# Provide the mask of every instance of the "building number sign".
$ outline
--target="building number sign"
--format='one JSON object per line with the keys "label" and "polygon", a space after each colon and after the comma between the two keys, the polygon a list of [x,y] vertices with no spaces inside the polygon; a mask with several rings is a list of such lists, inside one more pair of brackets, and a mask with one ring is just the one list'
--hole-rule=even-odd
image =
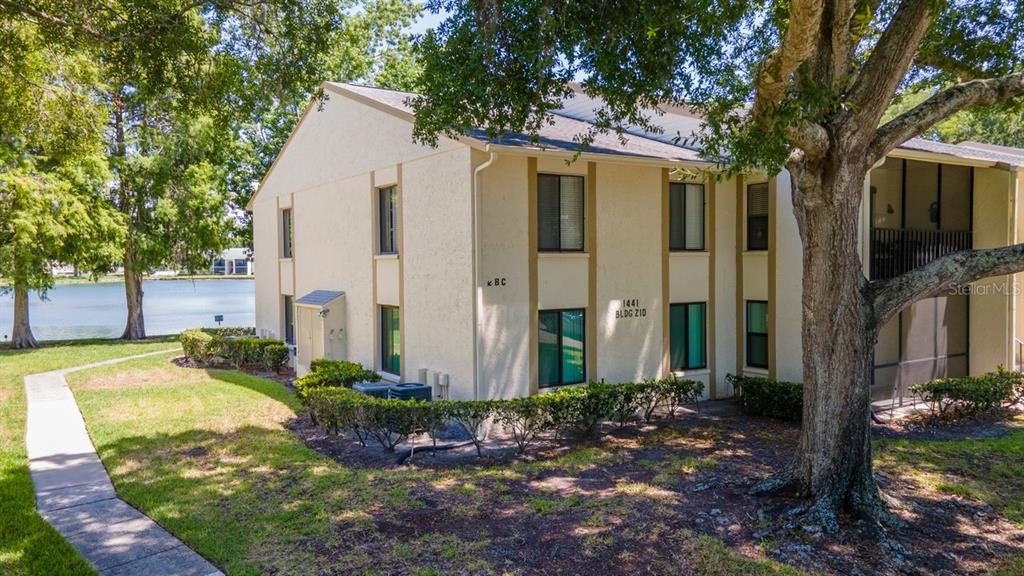
{"label": "building number sign", "polygon": [[487,280],[487,287],[503,287],[507,285],[507,277],[495,277]]}
{"label": "building number sign", "polygon": [[620,300],[620,308],[616,310],[615,317],[616,319],[637,318],[645,318],[647,315],[647,311],[646,307],[643,307],[637,298],[633,298],[629,299],[624,299]]}

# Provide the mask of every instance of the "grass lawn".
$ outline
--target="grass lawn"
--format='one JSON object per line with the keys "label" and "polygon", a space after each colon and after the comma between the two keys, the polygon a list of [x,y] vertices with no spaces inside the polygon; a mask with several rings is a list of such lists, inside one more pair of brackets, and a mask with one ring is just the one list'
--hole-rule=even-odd
{"label": "grass lawn", "polygon": [[983,501],[1017,524],[1024,526],[1024,416],[1018,416],[1010,425],[1010,431],[1001,437],[965,440],[881,440],[876,442],[876,467],[912,479],[926,489],[942,494],[958,496]]}
{"label": "grass lawn", "polygon": [[23,378],[26,374],[54,370],[119,357],[166,349],[175,345],[169,339],[131,343],[108,341],[88,341],[54,344],[32,351],[25,351],[0,348],[0,574],[11,576],[60,575],[69,574],[95,574],[84,560],[36,513],[34,492],[27,461],[24,437],[26,411]]}
{"label": "grass lawn", "polygon": [[[202,371],[175,367],[161,355],[71,375],[69,379],[93,440],[122,497],[158,521],[230,575],[266,574],[502,574],[548,573],[547,557],[521,562],[501,561],[507,549],[532,549],[508,528],[526,522],[551,529],[540,538],[569,542],[560,560],[577,570],[614,548],[617,568],[635,566],[634,574],[796,574],[795,570],[772,561],[740,555],[717,539],[678,528],[669,492],[650,482],[617,483],[597,497],[564,496],[539,486],[530,498],[510,498],[513,487],[583,478],[621,455],[616,450],[601,446],[580,447],[552,460],[499,466],[475,465],[441,470],[412,468],[390,469],[345,467],[307,447],[284,427],[299,408],[294,397],[275,382],[230,371]],[[701,462],[666,462],[678,475],[701,468]]]}

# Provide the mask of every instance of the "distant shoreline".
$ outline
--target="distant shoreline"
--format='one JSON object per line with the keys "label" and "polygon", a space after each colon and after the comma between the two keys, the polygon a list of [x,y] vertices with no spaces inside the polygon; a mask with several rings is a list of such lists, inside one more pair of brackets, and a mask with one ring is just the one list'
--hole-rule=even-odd
{"label": "distant shoreline", "polygon": [[[144,280],[162,281],[177,280],[253,280],[255,276],[235,275],[184,275],[168,276],[163,275],[159,276],[145,276]],[[60,276],[54,278],[55,285],[90,284],[97,284],[110,283],[123,284],[124,278],[122,275],[105,275],[100,277],[95,281],[86,276],[72,277],[74,276]],[[0,279],[0,288],[8,288],[11,286]]]}

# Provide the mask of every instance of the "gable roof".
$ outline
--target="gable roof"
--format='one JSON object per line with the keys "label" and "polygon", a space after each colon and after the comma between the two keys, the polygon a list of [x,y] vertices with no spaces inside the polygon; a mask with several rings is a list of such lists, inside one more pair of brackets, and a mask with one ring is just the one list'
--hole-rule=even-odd
{"label": "gable roof", "polygon": [[[653,132],[635,125],[625,125],[623,134],[593,132],[593,140],[585,148],[578,140],[579,136],[594,131],[601,102],[585,94],[579,85],[571,85],[574,94],[559,109],[550,113],[547,121],[540,127],[536,140],[523,133],[510,133],[493,139],[484,130],[472,129],[457,140],[477,149],[496,148],[610,155],[668,162],[713,165],[719,162],[703,155],[701,150],[692,143],[701,128],[702,119],[698,113],[684,106],[666,105],[650,111],[651,122],[660,130]],[[951,144],[914,137],[897,148],[902,150],[952,158],[1013,169],[1024,169],[1024,149],[971,142]],[[411,101],[420,95],[414,93],[345,83],[323,82],[324,89],[411,122],[415,120]],[[311,102],[246,206],[249,211],[267,179],[315,103]]]}
{"label": "gable roof", "polygon": [[[466,135],[477,143],[520,148],[541,148],[549,150],[573,152],[587,151],[591,153],[643,157],[671,161],[708,162],[696,150],[640,134],[626,133],[621,138],[616,134],[594,134],[594,140],[584,149],[576,138],[594,128],[593,123],[588,121],[586,116],[570,109],[563,109],[550,114],[548,120],[539,129],[537,143],[533,142],[528,134],[510,133],[493,139],[483,130],[474,129],[467,131]],[[418,94],[351,84],[328,83],[334,93],[357,95],[360,100],[372,102],[412,121],[414,117],[410,101],[419,96]]]}

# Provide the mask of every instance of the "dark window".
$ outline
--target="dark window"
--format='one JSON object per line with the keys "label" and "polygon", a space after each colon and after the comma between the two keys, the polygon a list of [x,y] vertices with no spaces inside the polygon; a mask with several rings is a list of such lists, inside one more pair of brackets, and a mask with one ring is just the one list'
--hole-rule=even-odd
{"label": "dark window", "polygon": [[538,178],[538,251],[582,251],[584,247],[584,177],[540,174]]}
{"label": "dark window", "polygon": [[752,367],[769,368],[768,339],[768,303],[764,301],[747,301],[746,306],[746,364]]}
{"label": "dark window", "polygon": [[585,382],[585,314],[581,308],[572,310],[540,311],[539,316],[539,386],[544,387]]}
{"label": "dark window", "polygon": [[672,370],[698,369],[707,367],[706,348],[706,303],[670,304],[670,365]]}
{"label": "dark window", "polygon": [[293,250],[293,246],[292,213],[290,209],[286,209],[281,211],[282,217],[282,258],[292,258]]}
{"label": "dark window", "polygon": [[398,250],[397,237],[397,191],[395,186],[378,189],[378,194],[379,242],[379,254],[397,254]]}
{"label": "dark window", "polygon": [[285,342],[288,344],[294,344],[295,342],[293,297],[289,296],[283,296],[284,322]]}
{"label": "dark window", "polygon": [[750,184],[747,188],[747,251],[768,250],[768,236],[769,188],[767,183]]}
{"label": "dark window", "polygon": [[671,183],[669,204],[670,214],[670,249],[677,251],[687,250],[700,251],[704,250],[704,186],[700,184]]}
{"label": "dark window", "polygon": [[399,308],[390,306],[381,306],[381,318],[380,322],[381,338],[381,367],[382,371],[397,375],[401,375],[401,363],[400,359],[401,345],[400,320]]}

